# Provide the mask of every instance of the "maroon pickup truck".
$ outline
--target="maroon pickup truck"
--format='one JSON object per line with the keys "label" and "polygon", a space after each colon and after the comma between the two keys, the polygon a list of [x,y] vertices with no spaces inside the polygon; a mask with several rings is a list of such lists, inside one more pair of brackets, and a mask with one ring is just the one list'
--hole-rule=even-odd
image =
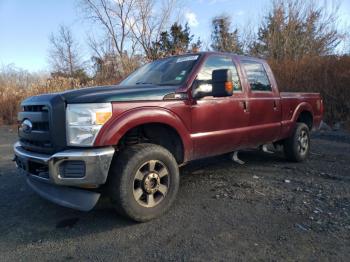
{"label": "maroon pickup truck", "polygon": [[118,211],[122,214],[137,221],[146,221],[162,215],[173,203],[179,187],[179,166],[192,160],[233,152],[247,148],[258,148],[269,143],[282,145],[287,159],[300,162],[307,158],[310,148],[310,130],[319,127],[323,112],[323,103],[319,94],[305,93],[280,93],[270,67],[264,60],[224,53],[205,52],[164,58],[142,66],[118,85],[97,87],[31,97],[21,102],[22,109],[18,116],[19,124],[19,140],[14,146],[16,165],[25,174],[29,186],[43,197],[64,206],[87,211],[94,207],[102,193],[108,194]]}

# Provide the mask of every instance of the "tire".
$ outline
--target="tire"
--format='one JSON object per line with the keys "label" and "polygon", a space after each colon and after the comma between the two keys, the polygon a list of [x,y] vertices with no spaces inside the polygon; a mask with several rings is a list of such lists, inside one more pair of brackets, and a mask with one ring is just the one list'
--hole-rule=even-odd
{"label": "tire", "polygon": [[108,186],[109,195],[118,212],[121,214],[138,222],[145,222],[163,215],[172,205],[177,195],[179,184],[179,170],[178,165],[173,155],[166,149],[160,146],[152,144],[138,144],[127,148],[117,155],[112,163],[109,175]]}
{"label": "tire", "polygon": [[309,129],[307,125],[303,123],[297,123],[295,128],[291,137],[287,138],[284,142],[284,152],[288,160],[295,162],[301,162],[305,160],[308,156],[310,151],[310,138]]}

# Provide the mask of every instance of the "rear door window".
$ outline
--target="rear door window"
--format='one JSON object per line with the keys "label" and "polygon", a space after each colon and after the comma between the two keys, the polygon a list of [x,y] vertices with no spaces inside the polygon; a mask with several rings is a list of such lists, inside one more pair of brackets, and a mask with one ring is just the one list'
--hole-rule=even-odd
{"label": "rear door window", "polygon": [[250,87],[252,91],[272,91],[272,87],[267,74],[262,63],[257,62],[253,61],[242,61],[242,64],[247,76]]}

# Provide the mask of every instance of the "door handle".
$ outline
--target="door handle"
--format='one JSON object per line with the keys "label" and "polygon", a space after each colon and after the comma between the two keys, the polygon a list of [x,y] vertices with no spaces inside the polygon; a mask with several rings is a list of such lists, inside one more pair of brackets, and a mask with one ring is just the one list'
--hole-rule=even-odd
{"label": "door handle", "polygon": [[278,110],[277,105],[277,103],[275,99],[273,102],[273,108],[276,112]]}
{"label": "door handle", "polygon": [[244,112],[248,112],[248,105],[246,101],[241,101],[240,103],[242,108],[244,111]]}

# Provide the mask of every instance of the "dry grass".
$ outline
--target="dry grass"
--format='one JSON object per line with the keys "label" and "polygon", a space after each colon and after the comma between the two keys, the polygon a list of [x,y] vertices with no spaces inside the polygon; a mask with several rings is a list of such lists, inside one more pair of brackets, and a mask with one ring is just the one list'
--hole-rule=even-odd
{"label": "dry grass", "polygon": [[[34,76],[26,73],[15,71],[11,71],[11,74],[0,74],[0,124],[12,124],[16,123],[18,110],[20,109],[20,102],[24,99],[28,97],[46,93],[51,93],[58,92],[70,89],[83,88],[82,84],[76,79],[69,79],[60,77],[56,78],[47,78],[44,76]],[[87,86],[95,85],[93,81],[90,81]]]}
{"label": "dry grass", "polygon": [[344,56],[340,57],[336,56],[329,56],[325,57],[306,57],[298,61],[284,60],[286,61],[270,61],[270,63],[278,82],[280,90],[285,91],[312,92],[320,92],[324,100],[325,110],[325,121],[331,124],[337,122],[346,122],[350,121],[350,56]]}

